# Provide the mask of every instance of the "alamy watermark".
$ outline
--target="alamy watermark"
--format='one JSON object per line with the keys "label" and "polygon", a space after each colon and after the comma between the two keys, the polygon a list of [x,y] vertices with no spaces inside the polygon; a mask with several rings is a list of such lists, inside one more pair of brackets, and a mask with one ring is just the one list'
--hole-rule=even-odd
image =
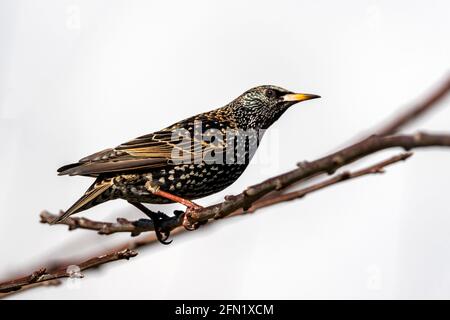
{"label": "alamy watermark", "polygon": [[[183,128],[174,129],[171,134],[170,142],[173,147],[170,156],[172,162],[177,165],[184,164],[199,164],[204,163],[210,165],[218,165],[248,164],[255,154],[261,142],[262,137],[266,134],[266,130],[247,129],[247,130],[232,128],[228,128],[221,130],[213,128],[208,128],[208,124],[204,124],[200,121],[195,121],[190,130]],[[261,156],[256,163],[268,165],[267,161],[262,161]],[[276,153],[266,154],[264,158],[267,160],[267,156],[274,155],[272,160],[276,160]]]}

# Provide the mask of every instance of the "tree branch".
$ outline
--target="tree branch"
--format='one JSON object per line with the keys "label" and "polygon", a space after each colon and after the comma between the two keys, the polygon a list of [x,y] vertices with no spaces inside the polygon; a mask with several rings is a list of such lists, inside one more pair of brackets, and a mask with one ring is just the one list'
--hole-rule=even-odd
{"label": "tree branch", "polygon": [[[413,154],[408,152],[400,154],[360,170],[352,172],[347,171],[339,174],[333,177],[300,190],[267,198],[257,202],[246,212],[252,213],[259,209],[283,202],[301,198],[308,194],[345,181],[367,175],[383,173],[386,167],[398,162],[408,159]],[[26,276],[5,282],[0,284],[0,298],[12,292],[44,285],[57,285],[61,283],[54,280],[65,277],[71,277],[68,267],[74,263],[68,263],[57,267],[48,272],[43,268]],[[128,221],[120,221],[116,224],[112,223],[99,222],[80,218],[68,218],[71,220],[64,222],[72,230],[78,228],[92,230],[96,230],[101,234],[111,234],[109,233],[104,233],[105,229],[112,233],[117,232],[128,232],[135,233],[154,230],[151,220],[145,219],[149,229],[147,230],[141,226],[137,227],[136,224],[142,220],[132,222]],[[103,264],[123,259],[128,259],[137,255],[136,248],[154,242],[156,238],[150,238],[144,240],[136,241],[125,247],[120,247],[107,254],[92,258],[77,265],[79,266],[81,271],[100,266]],[[51,221],[57,216],[47,212],[43,212],[40,217],[46,221]],[[243,210],[238,210],[231,215],[243,214]],[[178,227],[183,226],[180,221]]]}
{"label": "tree branch", "polygon": [[[151,219],[141,219],[134,221],[130,221],[124,218],[117,218],[116,223],[95,221],[82,217],[68,217],[58,225],[68,225],[70,232],[71,230],[80,229],[93,230],[103,235],[108,235],[120,232],[130,232],[132,236],[137,236],[143,232],[154,231],[154,225]],[[65,212],[61,211],[58,216],[47,211],[43,211],[40,215],[40,222],[48,224]],[[178,217],[173,217],[171,221],[172,229],[182,225],[182,220],[176,218]],[[165,227],[167,228],[170,226],[166,223]]]}
{"label": "tree branch", "polygon": [[[307,179],[320,173],[332,174],[338,169],[357,160],[382,150],[395,147],[400,147],[406,150],[422,147],[445,146],[450,148],[450,135],[418,133],[414,135],[373,136],[336,152],[314,161],[300,163],[298,168],[272,178],[248,188],[237,195],[227,196],[225,201],[211,206],[186,212],[163,221],[161,226],[164,231],[170,231],[182,225],[190,229],[195,225],[209,220],[222,218],[240,209],[247,210],[257,201],[273,191],[279,191],[297,182]],[[146,231],[154,231],[153,223],[149,220],[143,219],[133,222],[120,218],[114,223],[97,222],[85,218],[71,217],[62,222],[72,230],[78,228],[94,230],[102,234],[110,234],[118,232],[131,232],[134,236]],[[41,222],[48,223],[56,217],[48,212],[42,212],[41,217]]]}
{"label": "tree branch", "polygon": [[395,147],[400,147],[406,150],[422,147],[443,146],[450,147],[450,135],[444,135],[419,133],[414,135],[378,136],[373,136],[334,153],[314,161],[301,163],[299,168],[267,180],[259,184],[250,187],[240,194],[233,196],[228,196],[224,202],[198,210],[187,212],[185,222],[191,225],[211,219],[218,219],[228,215],[240,208],[247,209],[257,200],[271,192],[281,190],[291,185],[296,182],[306,179],[319,173],[325,173],[332,174],[339,168],[378,151]]}
{"label": "tree branch", "polygon": [[[184,230],[178,226],[183,225],[188,228],[198,223],[203,223],[211,219],[216,219],[236,215],[245,211],[249,212],[278,203],[303,197],[307,194],[347,180],[371,174],[381,173],[384,167],[407,158],[412,154],[405,153],[360,170],[353,172],[344,172],[302,189],[288,193],[274,194],[298,182],[306,180],[323,173],[333,174],[339,168],[381,150],[396,147],[400,147],[406,150],[420,147],[443,146],[450,147],[450,135],[428,134],[421,133],[414,135],[392,135],[437,105],[450,90],[450,77],[448,77],[441,87],[421,103],[409,109],[401,115],[394,119],[377,131],[378,135],[369,137],[320,159],[310,162],[301,162],[298,168],[250,187],[238,195],[226,197],[224,202],[198,210],[176,215],[164,222],[164,228],[171,230],[175,229],[173,235]],[[97,231],[102,234],[110,234],[118,232],[129,232],[133,235],[137,235],[145,231],[153,231],[154,227],[150,220],[143,219],[136,221],[129,221],[125,219],[118,219],[116,223],[106,223],[89,220],[84,218],[71,217],[64,222],[71,230],[79,228]],[[0,283],[0,292],[16,292],[48,283],[57,284],[60,278],[69,277],[66,263],[48,272],[43,268],[27,276]],[[114,261],[134,257],[137,253],[134,249],[154,243],[156,239],[153,235],[144,239],[139,239],[121,246],[106,253],[87,260],[79,264],[81,271],[92,268]],[[41,222],[47,223],[56,216],[44,211],[41,215]]]}
{"label": "tree branch", "polygon": [[[384,168],[395,163],[408,159],[413,153],[406,152],[377,163],[364,169],[353,172],[347,171],[334,176],[332,178],[319,182],[300,190],[283,194],[279,194],[256,201],[247,211],[238,209],[231,214],[239,214],[245,212],[254,212],[258,209],[282,202],[288,201],[304,197],[306,194],[314,192],[329,186],[355,178],[370,174],[378,174],[383,173]],[[131,221],[122,218],[118,218],[116,223],[94,221],[84,218],[74,217],[70,217],[61,223],[69,226],[69,230],[80,229],[94,230],[101,234],[107,235],[120,232],[130,232],[132,236],[136,236],[143,232],[154,231],[154,227],[153,222],[149,219],[140,219],[135,221]],[[182,226],[182,216],[175,216],[169,219],[171,220],[166,222],[165,227],[174,229]],[[43,211],[40,216],[42,223],[49,223],[59,216],[52,214],[47,211]]]}
{"label": "tree branch", "polygon": [[[68,270],[68,266],[64,266],[53,270],[47,271],[46,268],[42,268],[26,276],[8,281],[0,284],[0,294],[16,291],[21,289],[25,286],[31,285],[35,286],[41,283],[45,283],[56,279],[74,277],[70,270]],[[77,264],[79,271],[95,268],[107,263],[124,259],[128,260],[138,254],[137,251],[128,249],[122,250],[103,255],[98,256]],[[78,277],[83,277],[82,273],[75,276]]]}
{"label": "tree branch", "polygon": [[402,153],[368,167],[354,172],[346,171],[330,178],[299,190],[266,198],[256,202],[247,212],[255,212],[257,209],[284,202],[302,198],[308,194],[342,182],[368,175],[375,174],[383,174],[386,167],[398,162],[406,160],[414,154],[410,152]]}

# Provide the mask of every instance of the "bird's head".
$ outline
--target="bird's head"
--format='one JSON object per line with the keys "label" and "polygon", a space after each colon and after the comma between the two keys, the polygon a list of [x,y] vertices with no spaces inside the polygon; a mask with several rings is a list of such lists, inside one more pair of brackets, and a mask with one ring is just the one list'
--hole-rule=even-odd
{"label": "bird's head", "polygon": [[231,108],[236,121],[242,128],[262,129],[266,129],[272,125],[289,107],[299,102],[321,97],[313,94],[295,93],[279,87],[270,85],[263,85],[251,89],[247,91],[230,103]]}

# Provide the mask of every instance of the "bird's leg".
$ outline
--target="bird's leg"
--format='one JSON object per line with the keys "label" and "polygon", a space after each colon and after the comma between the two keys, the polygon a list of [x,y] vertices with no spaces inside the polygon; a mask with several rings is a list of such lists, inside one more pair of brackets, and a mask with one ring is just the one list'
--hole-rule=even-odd
{"label": "bird's leg", "polygon": [[161,190],[160,189],[159,185],[155,184],[149,181],[145,185],[146,189],[153,194],[170,200],[181,204],[187,207],[184,217],[183,221],[183,225],[185,229],[190,231],[195,230],[199,227],[200,223],[191,223],[188,218],[190,211],[202,209],[203,207],[191,201]]}
{"label": "bird's leg", "polygon": [[131,204],[137,208],[149,217],[153,222],[156,235],[160,243],[167,245],[171,243],[173,241],[167,241],[170,235],[170,231],[166,231],[162,230],[161,225],[161,220],[162,220],[168,217],[167,216],[159,212],[158,213],[150,210],[142,204],[138,202],[129,201],[130,205]]}
{"label": "bird's leg", "polygon": [[161,190],[159,186],[148,181],[145,185],[145,187],[148,191],[157,196],[171,200],[171,201],[179,203],[191,209],[198,209],[202,208],[201,206],[191,201]]}

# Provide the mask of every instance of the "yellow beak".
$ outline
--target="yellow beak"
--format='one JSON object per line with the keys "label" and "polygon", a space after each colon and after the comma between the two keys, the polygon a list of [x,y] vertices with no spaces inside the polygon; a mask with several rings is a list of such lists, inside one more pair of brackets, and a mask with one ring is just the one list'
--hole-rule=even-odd
{"label": "yellow beak", "polygon": [[319,95],[309,94],[297,93],[293,93],[295,94],[287,94],[283,96],[283,101],[288,101],[297,102],[304,101],[312,99],[320,98],[320,96]]}

